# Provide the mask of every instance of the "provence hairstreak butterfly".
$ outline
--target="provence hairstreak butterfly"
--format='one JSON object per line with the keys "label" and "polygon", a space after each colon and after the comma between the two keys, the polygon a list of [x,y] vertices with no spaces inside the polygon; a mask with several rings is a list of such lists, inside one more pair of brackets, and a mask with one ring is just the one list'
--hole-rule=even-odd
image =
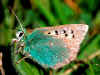
{"label": "provence hairstreak butterfly", "polygon": [[[30,57],[41,65],[45,67],[54,68],[52,69],[57,69],[65,65],[70,63],[71,61],[75,60],[76,57],[79,51],[80,45],[85,36],[87,31],[88,31],[88,25],[82,24],[70,24],[68,25],[64,25],[52,27],[38,28],[33,30],[33,32],[29,35],[27,35],[23,42],[24,42],[25,46],[24,45],[24,50],[25,54],[29,54]],[[17,38],[19,38],[18,41],[20,42],[24,35],[21,31],[17,33]]]}
{"label": "provence hairstreak butterfly", "polygon": [[45,67],[56,69],[57,69],[64,66],[64,65],[68,64],[72,61],[76,59],[78,53],[80,48],[80,45],[86,34],[88,30],[88,25],[84,24],[74,24],[62,25],[53,27],[49,27],[39,28],[34,29],[32,33],[28,35],[25,35],[25,32],[19,20],[13,11],[12,11],[16,17],[18,21],[20,24],[22,31],[18,32],[16,35],[17,38],[12,41],[16,41],[18,43],[23,42],[23,44],[20,44],[24,46],[23,52],[25,53],[23,54],[29,54],[26,56],[28,56],[34,60],[41,65]]}

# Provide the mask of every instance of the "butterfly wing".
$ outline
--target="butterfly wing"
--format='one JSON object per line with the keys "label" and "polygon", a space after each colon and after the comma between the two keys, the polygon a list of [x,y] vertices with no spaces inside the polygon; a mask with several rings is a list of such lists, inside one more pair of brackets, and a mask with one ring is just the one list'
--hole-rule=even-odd
{"label": "butterfly wing", "polygon": [[81,43],[84,38],[84,37],[86,34],[88,30],[88,25],[82,24],[72,24],[68,25],[64,25],[55,27],[45,28],[49,30],[46,32],[46,33],[53,36],[54,37],[62,39],[64,42],[65,40],[66,46],[68,49],[70,53],[69,59],[68,57],[65,61],[64,61],[61,63],[56,64],[54,67],[55,69],[60,67],[64,65],[69,63],[71,61],[75,59],[79,50],[80,46]]}
{"label": "butterfly wing", "polygon": [[[35,33],[33,30],[33,33],[30,37],[29,35],[28,43],[30,38],[31,42],[32,43],[25,46],[28,46],[25,48],[31,48],[30,54],[34,56],[33,57],[37,60],[36,61],[43,65],[46,65],[47,64],[47,67],[50,67],[56,69],[61,67],[65,65],[66,64],[67,64],[71,61],[75,59],[79,50],[80,44],[84,38],[85,35],[88,29],[88,26],[83,24],[72,24],[68,25],[64,25],[53,27],[39,28],[34,31],[38,31],[38,33]],[[38,40],[35,40],[34,41],[35,48],[33,47],[32,40],[34,38]],[[43,35],[39,33],[43,33],[45,35]],[[34,54],[35,49],[37,51]],[[35,41],[39,42],[37,44]],[[39,55],[34,55],[37,54]],[[40,47],[41,45],[41,49]],[[42,53],[42,57],[41,55]],[[49,62],[47,63],[45,62]],[[40,52],[37,52],[38,51]]]}

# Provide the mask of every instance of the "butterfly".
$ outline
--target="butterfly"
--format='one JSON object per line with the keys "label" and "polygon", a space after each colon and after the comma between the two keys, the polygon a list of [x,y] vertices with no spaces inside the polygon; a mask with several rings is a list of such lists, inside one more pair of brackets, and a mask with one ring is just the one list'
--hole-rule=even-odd
{"label": "butterfly", "polygon": [[[63,66],[68,64],[72,61],[75,60],[79,51],[81,42],[82,42],[88,30],[88,25],[84,24],[70,24],[66,25],[62,25],[53,27],[48,27],[38,28],[34,29],[32,33],[28,35],[26,35],[23,42],[24,42],[24,48],[23,50],[25,54],[29,54],[30,58],[31,58],[38,63],[44,67],[55,69],[57,69],[63,67]],[[17,37],[17,41],[20,42],[24,36],[24,33],[21,31],[16,34]]]}

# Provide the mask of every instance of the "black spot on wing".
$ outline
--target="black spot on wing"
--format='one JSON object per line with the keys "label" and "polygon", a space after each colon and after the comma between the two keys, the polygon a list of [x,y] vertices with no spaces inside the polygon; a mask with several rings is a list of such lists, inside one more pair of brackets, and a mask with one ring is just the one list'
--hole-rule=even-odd
{"label": "black spot on wing", "polygon": [[74,38],[76,36],[73,35],[72,37]]}
{"label": "black spot on wing", "polygon": [[51,34],[51,32],[48,32],[48,34]]}
{"label": "black spot on wing", "polygon": [[67,35],[69,34],[65,34],[65,37],[69,36]]}
{"label": "black spot on wing", "polygon": [[55,29],[55,34],[58,35],[58,31],[56,30]]}
{"label": "black spot on wing", "polygon": [[63,33],[66,33],[66,30],[63,30]]}
{"label": "black spot on wing", "polygon": [[71,30],[71,34],[73,34],[73,32],[75,31]]}

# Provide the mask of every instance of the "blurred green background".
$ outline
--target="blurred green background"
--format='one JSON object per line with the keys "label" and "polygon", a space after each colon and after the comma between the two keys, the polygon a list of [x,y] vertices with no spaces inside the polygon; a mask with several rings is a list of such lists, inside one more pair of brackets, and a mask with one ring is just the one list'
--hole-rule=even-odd
{"label": "blurred green background", "polygon": [[[18,74],[23,75],[55,75],[67,75],[69,74],[74,75],[100,75],[100,7],[99,9],[100,1],[98,0],[0,0],[0,52],[4,53],[3,54],[3,66],[5,70],[5,74],[8,75],[9,75],[12,73],[18,75]],[[55,71],[50,69],[45,69],[39,66],[36,66],[35,62],[34,64],[26,62],[30,60],[28,59],[25,61],[21,62],[21,63],[16,65],[15,62],[20,56],[21,55],[14,55],[14,53],[10,45],[12,38],[15,38],[15,34],[19,25],[19,24],[14,15],[14,14],[11,13],[10,9],[14,10],[14,11],[22,23],[24,28],[26,28],[28,32],[33,31],[31,30],[38,27],[57,26],[65,24],[80,24],[80,23],[84,24],[88,24],[89,28],[89,30],[87,36],[86,35],[85,39],[81,45],[81,47],[80,51],[78,55],[78,61],[84,62],[84,65],[82,62],[82,66],[79,62],[79,67],[76,62],[72,62],[72,63],[59,70]],[[77,68],[75,69],[71,69],[75,66],[77,66]],[[13,62],[14,68],[12,65]],[[12,57],[11,55],[12,53]],[[66,73],[68,72],[68,74]]]}

